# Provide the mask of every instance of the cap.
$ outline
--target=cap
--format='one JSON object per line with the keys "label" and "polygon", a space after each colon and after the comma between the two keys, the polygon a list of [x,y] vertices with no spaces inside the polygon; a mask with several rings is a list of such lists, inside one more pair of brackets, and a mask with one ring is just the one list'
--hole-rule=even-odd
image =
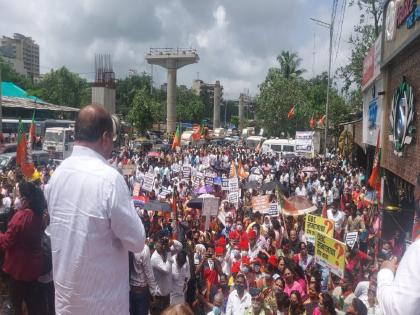
{"label": "cap", "polygon": [[249,257],[245,256],[243,256],[241,260],[242,264],[245,265],[249,266],[250,265],[250,261]]}
{"label": "cap", "polygon": [[237,231],[231,231],[229,234],[229,239],[232,240],[239,240],[240,236],[238,232],[237,234]]}
{"label": "cap", "polygon": [[239,261],[237,262],[233,262],[232,266],[231,267],[231,273],[238,273],[240,270],[240,263]]}
{"label": "cap", "polygon": [[276,256],[272,255],[270,257],[269,255],[268,262],[268,263],[274,267],[277,267],[278,262]]}
{"label": "cap", "polygon": [[222,246],[223,248],[226,244],[226,240],[223,236],[219,238],[217,242],[217,246]]}
{"label": "cap", "polygon": [[247,239],[243,238],[241,238],[239,244],[239,249],[241,250],[245,250],[246,252],[249,248],[248,242]]}
{"label": "cap", "polygon": [[274,281],[282,277],[280,275],[276,273],[276,275],[275,273],[272,277]]}
{"label": "cap", "polygon": [[224,247],[220,246],[216,246],[218,247],[215,247],[215,254],[218,255],[223,255],[224,251]]}

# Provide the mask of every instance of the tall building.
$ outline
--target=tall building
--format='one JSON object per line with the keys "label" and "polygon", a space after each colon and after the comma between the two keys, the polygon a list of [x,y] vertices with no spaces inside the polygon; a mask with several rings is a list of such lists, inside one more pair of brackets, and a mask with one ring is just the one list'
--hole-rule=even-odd
{"label": "tall building", "polygon": [[38,78],[40,74],[40,67],[39,58],[40,60],[39,46],[31,37],[27,37],[21,34],[15,33],[13,38],[8,37],[4,35],[0,40],[0,54],[3,59],[7,62],[14,68],[16,72],[27,75],[32,78]]}

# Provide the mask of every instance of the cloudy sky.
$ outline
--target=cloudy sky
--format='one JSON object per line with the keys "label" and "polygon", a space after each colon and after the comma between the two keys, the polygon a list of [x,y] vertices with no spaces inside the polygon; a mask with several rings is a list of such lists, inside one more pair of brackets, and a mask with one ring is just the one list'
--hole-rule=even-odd
{"label": "cloudy sky", "polygon": [[[12,36],[16,32],[32,37],[39,43],[41,51],[41,73],[63,65],[89,79],[94,79],[94,53],[110,53],[117,78],[124,78],[130,70],[151,72],[151,67],[143,60],[150,47],[192,47],[197,49],[200,57],[199,63],[180,69],[178,73],[178,84],[190,85],[198,77],[208,83],[219,79],[224,87],[224,98],[236,99],[240,92],[248,91],[252,95],[258,92],[258,86],[265,78],[268,68],[276,66],[276,56],[283,50],[297,51],[304,61],[302,65],[307,71],[305,76],[310,77],[326,70],[328,63],[328,29],[317,25],[308,18],[312,17],[329,22],[333,0],[134,0],[13,0],[0,0],[0,35]],[[359,13],[357,8],[346,8],[341,26],[342,9],[345,0],[339,0],[334,42],[333,69],[345,64],[350,54],[350,49],[347,41],[355,23],[359,23]],[[154,79],[156,86],[166,82],[166,71],[154,67]]]}

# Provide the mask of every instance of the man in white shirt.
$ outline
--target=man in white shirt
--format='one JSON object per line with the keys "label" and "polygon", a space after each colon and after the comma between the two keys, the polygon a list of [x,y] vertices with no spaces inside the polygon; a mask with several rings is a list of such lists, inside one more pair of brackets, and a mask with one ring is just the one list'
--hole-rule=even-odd
{"label": "man in white shirt", "polygon": [[301,196],[305,197],[307,196],[307,192],[305,187],[303,186],[302,182],[299,182],[299,184],[297,188],[296,187],[295,192],[296,196]]}
{"label": "man in white shirt", "polygon": [[71,157],[63,161],[54,173],[45,189],[45,193],[50,217],[50,224],[47,231],[51,238],[56,313],[61,315],[74,314],[129,314],[129,276],[128,251],[141,252],[144,246],[145,234],[143,225],[135,210],[124,178],[106,160],[111,154],[113,146],[113,138],[116,128],[110,114],[100,105],[89,105],[80,110],[75,125],[75,137],[76,141]]}
{"label": "man in white shirt", "polygon": [[236,276],[235,283],[235,289],[229,295],[226,308],[226,315],[244,315],[246,310],[250,308],[252,303],[252,299],[250,294],[245,290],[245,277],[241,272]]}
{"label": "man in white shirt", "polygon": [[336,235],[337,236],[341,234],[342,228],[345,218],[345,216],[343,212],[338,210],[336,206],[336,205],[333,204],[331,208],[327,210],[327,218],[334,221],[334,232]]}
{"label": "man in white shirt", "polygon": [[419,268],[420,256],[420,237],[417,240],[409,246],[400,263],[397,269],[397,260],[394,256],[391,260],[382,263],[382,269],[379,271],[377,279],[378,283],[377,290],[377,296],[380,307],[384,315],[415,315],[420,313],[420,272]]}

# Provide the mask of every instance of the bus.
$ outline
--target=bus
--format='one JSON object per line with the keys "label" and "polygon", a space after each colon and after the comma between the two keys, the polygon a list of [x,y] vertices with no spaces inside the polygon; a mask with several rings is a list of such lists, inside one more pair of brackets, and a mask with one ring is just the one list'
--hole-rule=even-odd
{"label": "bus", "polygon": [[[74,127],[75,121],[71,120],[61,120],[47,119],[40,121],[35,121],[35,132],[37,137],[44,137],[46,128],[57,127],[62,127],[67,128]],[[2,130],[4,135],[8,135],[12,137],[16,135],[17,137],[18,131],[19,119],[2,119]],[[28,119],[21,120],[23,126],[23,130],[28,133],[32,120]]]}

